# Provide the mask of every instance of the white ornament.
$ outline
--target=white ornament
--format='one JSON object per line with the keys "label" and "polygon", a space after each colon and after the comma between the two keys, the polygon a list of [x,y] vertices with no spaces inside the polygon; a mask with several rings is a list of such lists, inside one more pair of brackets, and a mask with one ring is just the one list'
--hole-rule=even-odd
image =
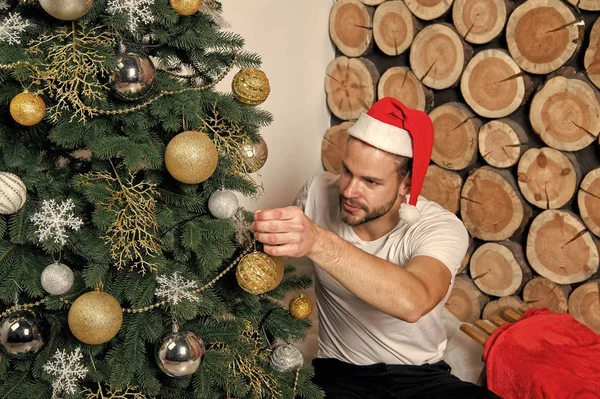
{"label": "white ornament", "polygon": [[30,22],[22,17],[19,13],[11,13],[0,22],[0,42],[5,42],[11,45],[16,45],[21,44],[21,36],[23,32],[25,32],[26,28],[30,26]]}
{"label": "white ornament", "polygon": [[285,372],[296,369],[302,366],[304,361],[303,356],[299,349],[292,345],[287,343],[277,346],[273,351],[271,358],[271,363],[273,367],[277,370],[281,372]]}
{"label": "white ornament", "polygon": [[220,190],[215,192],[211,195],[209,199],[208,206],[210,213],[215,217],[221,219],[228,219],[234,216],[237,211],[239,207],[239,203],[236,195],[232,191],[226,190]]}
{"label": "white ornament", "polygon": [[108,0],[106,9],[109,14],[114,15],[118,13],[123,13],[127,15],[127,28],[132,33],[136,33],[140,24],[149,24],[153,23],[155,19],[150,8],[150,6],[154,4],[154,0]]}
{"label": "white ornament", "polygon": [[155,292],[155,296],[166,298],[168,302],[174,305],[178,304],[181,300],[186,299],[193,302],[198,302],[199,298],[193,292],[197,287],[197,283],[186,279],[180,276],[179,272],[174,272],[170,277],[164,276],[158,276],[157,279],[158,287]]}
{"label": "white ornament", "polygon": [[61,263],[54,263],[47,266],[43,271],[41,277],[41,284],[45,291],[52,295],[61,295],[67,292],[72,287],[74,279],[74,275],[71,269],[67,266]]}
{"label": "white ornament", "polygon": [[247,221],[244,217],[243,212],[238,212],[234,220],[234,227],[235,237],[237,242],[244,247],[248,246],[253,243],[252,235],[253,231],[251,223]]}
{"label": "white ornament", "polygon": [[74,216],[73,210],[75,206],[72,200],[68,199],[59,205],[53,200],[44,200],[41,211],[34,214],[31,218],[31,220],[37,228],[36,234],[41,242],[51,238],[57,243],[65,246],[67,238],[66,229],[70,228],[77,231],[83,223],[82,219]]}
{"label": "white ornament", "polygon": [[26,199],[26,186],[17,175],[7,172],[0,172],[0,214],[13,214],[19,211],[25,203]]}
{"label": "white ornament", "polygon": [[54,361],[48,361],[43,368],[49,374],[56,377],[52,384],[53,394],[57,394],[64,392],[71,394],[75,394],[79,390],[77,384],[77,379],[83,379],[89,371],[81,362],[83,355],[79,347],[77,347],[74,352],[67,354],[65,350],[58,349],[53,357]]}

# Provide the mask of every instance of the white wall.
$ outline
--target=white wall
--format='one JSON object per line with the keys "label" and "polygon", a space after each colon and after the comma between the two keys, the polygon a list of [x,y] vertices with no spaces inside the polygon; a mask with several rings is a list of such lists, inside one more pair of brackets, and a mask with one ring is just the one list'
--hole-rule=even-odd
{"label": "white wall", "polygon": [[[323,135],[330,126],[330,114],[327,108],[324,81],[326,67],[335,57],[334,47],[329,38],[328,29],[328,19],[333,0],[227,0],[223,3],[223,17],[231,25],[226,29],[241,34],[246,40],[245,49],[261,55],[263,63],[261,68],[269,78],[271,90],[270,97],[260,106],[274,115],[274,122],[260,131],[269,149],[268,161],[256,177],[264,186],[264,195],[255,202],[238,194],[240,205],[249,210],[254,210],[288,206],[292,203],[298,191],[311,176],[322,170],[320,152]],[[311,318],[313,326],[308,332],[308,338],[302,343],[294,342],[304,354],[305,362],[309,363],[316,353],[318,329],[316,303]],[[301,273],[312,274],[312,265],[304,259],[288,262],[295,264]],[[239,70],[235,69],[215,88],[219,91],[230,91],[232,77]],[[314,288],[302,292],[315,302]],[[288,295],[282,303],[284,307],[292,297],[299,293],[295,292]]]}
{"label": "white wall", "polygon": [[[264,195],[256,201],[240,197],[240,204],[248,210],[254,210],[286,206],[292,203],[297,192],[308,178],[322,169],[320,158],[320,148],[323,135],[330,125],[330,115],[327,108],[324,87],[325,68],[334,58],[334,49],[328,34],[328,17],[332,4],[331,0],[227,0],[223,3],[223,17],[231,25],[227,30],[241,34],[246,40],[245,50],[261,54],[263,63],[261,68],[270,80],[271,94],[261,107],[274,114],[274,122],[260,131],[269,149],[268,161],[255,177],[264,185]],[[231,81],[238,69],[234,69],[225,80],[215,87],[219,91],[231,91]]]}

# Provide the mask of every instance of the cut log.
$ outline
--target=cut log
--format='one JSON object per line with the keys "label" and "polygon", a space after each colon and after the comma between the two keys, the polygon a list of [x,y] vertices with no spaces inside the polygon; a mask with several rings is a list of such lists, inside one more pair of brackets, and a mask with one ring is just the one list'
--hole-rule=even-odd
{"label": "cut log", "polygon": [[522,246],[517,243],[509,241],[503,241],[498,243],[486,243],[482,245],[473,253],[470,263],[470,273],[474,282],[481,291],[487,294],[500,297],[512,295],[519,292],[527,282],[533,277],[533,273],[526,263]]}
{"label": "cut log", "polygon": [[568,304],[569,306],[569,312],[575,319],[591,328],[591,329],[600,334],[600,280],[596,279],[584,284],[575,289],[569,298]]}
{"label": "cut log", "polygon": [[391,67],[382,75],[378,85],[378,98],[393,97],[399,100],[409,108],[418,109],[427,113],[433,108],[434,102],[434,96],[432,91],[423,85],[409,68],[405,67]]}
{"label": "cut log", "polygon": [[423,20],[429,21],[440,17],[450,10],[454,0],[404,0],[406,4],[412,13],[417,17]]}
{"label": "cut log", "polygon": [[506,0],[455,0],[452,13],[453,22],[459,34],[468,42],[475,44],[482,44],[487,43],[498,37],[504,28],[509,13],[512,9],[512,5]]}
{"label": "cut log", "polygon": [[475,243],[472,237],[470,235],[469,237],[469,245],[465,255],[457,272],[457,274],[463,273],[470,262],[470,260],[475,248]]}
{"label": "cut log", "polygon": [[578,194],[578,200],[579,212],[585,224],[593,234],[600,237],[600,168],[591,171],[586,175],[581,184]]}
{"label": "cut log", "polygon": [[542,209],[558,209],[570,201],[573,197],[581,179],[581,171],[574,155],[570,153],[564,153],[548,147],[539,149],[535,148],[527,150],[520,159],[518,166],[518,183],[522,194],[528,202]]}
{"label": "cut log", "polygon": [[359,0],[364,4],[370,6],[376,6],[380,4],[381,4],[387,0]]}
{"label": "cut log", "polygon": [[376,8],[373,19],[373,33],[375,42],[380,50],[387,55],[394,56],[401,54],[409,48],[413,40],[419,25],[416,19],[407,7],[403,1],[388,1]]}
{"label": "cut log", "polygon": [[441,23],[429,25],[417,34],[410,49],[410,65],[417,78],[425,85],[434,89],[445,89],[457,85],[463,70],[466,64],[472,56],[473,52],[472,47],[466,44],[463,40],[450,25]]}
{"label": "cut log", "polygon": [[509,119],[492,120],[480,128],[478,137],[479,151],[486,162],[492,166],[499,168],[507,168],[516,164],[521,156],[528,143],[528,139],[527,134],[521,125],[514,121]]}
{"label": "cut log", "polygon": [[429,200],[437,203],[450,212],[457,213],[459,209],[459,205],[460,193],[463,181],[460,175],[456,172],[449,171],[434,165],[430,165],[427,172],[422,189],[421,195]]}
{"label": "cut log", "polygon": [[[585,53],[584,60],[584,65],[587,74],[592,83],[597,87],[600,88],[600,17],[595,22],[590,33],[589,40],[589,45]],[[596,0],[596,5],[597,3],[600,9],[600,1]]]}
{"label": "cut log", "polygon": [[488,320],[495,316],[502,316],[503,311],[510,309],[516,311],[524,304],[517,296],[505,296],[496,300],[488,302],[484,308],[482,314],[482,319]]}
{"label": "cut log", "polygon": [[579,9],[590,11],[596,11],[600,10],[600,1],[598,0],[567,0],[567,1],[575,6]]}
{"label": "cut log", "polygon": [[349,57],[359,57],[372,51],[373,47],[373,18],[374,9],[365,5],[358,0],[338,0],[333,6],[330,12],[329,21],[329,32],[332,40],[341,53]]}
{"label": "cut log", "polygon": [[322,142],[321,153],[321,157],[323,165],[326,171],[335,174],[340,174],[347,140],[349,136],[347,130],[355,123],[351,122],[343,122],[342,124],[331,127],[325,134]]}
{"label": "cut log", "polygon": [[326,72],[325,85],[328,106],[334,115],[343,120],[348,120],[357,119],[362,113],[367,111],[374,104],[376,96],[375,88],[379,78],[379,74],[375,65],[369,60],[362,58],[348,58],[344,56],[340,56],[335,59],[329,64]]}
{"label": "cut log", "polygon": [[480,239],[488,241],[500,241],[505,240],[522,231],[532,215],[532,209],[525,201],[519,192],[514,178],[508,171],[485,166],[473,171],[465,182],[461,195],[461,218],[470,234]]}
{"label": "cut log", "polygon": [[546,210],[536,217],[531,224],[527,240],[527,259],[532,268],[540,275],[558,284],[569,284],[583,281],[591,277],[598,269],[598,249],[592,236],[577,216],[568,211]]}
{"label": "cut log", "polygon": [[438,165],[447,169],[456,170],[460,170],[469,167],[476,161],[477,155],[477,137],[478,131],[481,126],[481,122],[465,105],[458,103],[447,103],[436,108],[429,114],[434,126],[434,144],[431,159]]}
{"label": "cut log", "polygon": [[568,151],[577,151],[586,147],[596,140],[600,132],[600,103],[595,89],[582,74],[576,74],[569,77],[559,76],[551,77],[534,96],[531,102],[529,117],[533,130],[549,146],[559,150]]}
{"label": "cut log", "polygon": [[506,37],[508,48],[512,57],[523,70],[536,74],[547,74],[558,69],[569,61],[580,48],[584,35],[584,22],[580,15],[559,0],[528,0],[515,9],[510,16],[506,29]]}
{"label": "cut log", "polygon": [[460,86],[463,97],[467,103],[478,115],[489,118],[499,118],[507,116],[517,110],[528,98],[532,90],[532,83],[530,78],[525,74],[521,70],[511,57],[504,50],[496,49],[487,49],[479,52],[467,65],[463,73]]}
{"label": "cut log", "polygon": [[559,285],[543,277],[538,276],[528,282],[523,289],[523,301],[530,306],[537,308],[547,308],[554,312],[567,312],[567,299],[572,288],[568,285]]}
{"label": "cut log", "polygon": [[454,285],[452,290],[445,305],[447,309],[461,321],[471,323],[480,318],[481,313],[483,308],[489,300],[489,297],[480,291],[468,277],[464,275],[458,275],[455,279]]}

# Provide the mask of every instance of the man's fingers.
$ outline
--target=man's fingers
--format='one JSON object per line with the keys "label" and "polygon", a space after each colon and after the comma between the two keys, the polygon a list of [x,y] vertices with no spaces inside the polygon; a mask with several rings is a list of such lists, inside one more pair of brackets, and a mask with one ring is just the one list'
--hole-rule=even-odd
{"label": "man's fingers", "polygon": [[256,211],[254,215],[255,220],[259,221],[278,220],[289,220],[298,215],[298,212],[301,212],[300,208],[293,206],[288,207],[272,209],[262,210]]}
{"label": "man's fingers", "polygon": [[274,245],[281,245],[299,242],[299,238],[296,234],[290,233],[260,233],[256,232],[255,235],[255,239],[265,244]]}
{"label": "man's fingers", "polygon": [[288,220],[269,220],[267,221],[257,221],[253,222],[252,228],[258,232],[267,232],[271,233],[286,232],[299,231],[303,229],[300,223]]}
{"label": "man's fingers", "polygon": [[265,244],[263,247],[263,251],[268,254],[272,256],[279,257],[285,256],[286,257],[299,257],[298,248],[298,244],[274,245],[269,245]]}

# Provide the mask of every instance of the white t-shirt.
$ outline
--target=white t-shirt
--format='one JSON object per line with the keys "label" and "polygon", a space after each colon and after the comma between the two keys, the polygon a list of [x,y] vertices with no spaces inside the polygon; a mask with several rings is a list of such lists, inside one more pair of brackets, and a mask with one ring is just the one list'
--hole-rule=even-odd
{"label": "white t-shirt", "polygon": [[315,263],[317,304],[319,313],[319,336],[317,357],[338,359],[352,364],[365,365],[377,363],[421,365],[441,361],[446,345],[446,333],[441,321],[441,313],[451,290],[455,275],[465,255],[468,245],[468,234],[462,222],[454,215],[435,203],[420,196],[416,204],[422,216],[416,224],[409,226],[401,221],[390,233],[374,241],[363,241],[355,234],[354,229],[340,220],[339,197],[339,177],[325,172],[310,180],[298,197],[297,204],[303,207],[305,214],[319,226],[334,233],[363,251],[403,267],[412,257],[420,255],[433,257],[444,263],[452,273],[452,281],[446,296],[434,309],[414,323],[408,323],[378,310],[351,293]]}

